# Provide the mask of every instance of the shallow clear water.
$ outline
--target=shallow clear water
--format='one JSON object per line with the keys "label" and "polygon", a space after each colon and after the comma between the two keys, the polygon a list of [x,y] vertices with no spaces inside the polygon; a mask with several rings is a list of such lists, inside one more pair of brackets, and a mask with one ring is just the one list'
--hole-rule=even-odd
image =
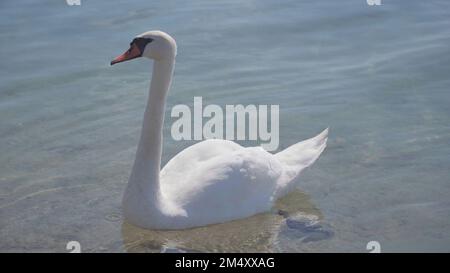
{"label": "shallow clear water", "polygon": [[[399,1],[383,0],[383,6],[371,7],[363,0],[337,1],[196,1],[192,3],[177,1],[83,1],[80,7],[67,6],[64,1],[27,1],[1,1],[0,9],[0,251],[65,252],[67,241],[78,240],[84,252],[129,251],[336,251],[366,252],[367,241],[380,241],[382,251],[450,251],[450,106],[450,1]],[[120,211],[120,200],[129,174],[137,143],[149,81],[150,63],[144,59],[113,67],[108,66],[110,59],[125,50],[133,36],[149,29],[161,29],[176,37],[179,50],[173,87],[168,97],[168,112],[175,103],[193,105],[193,96],[203,96],[204,104],[280,104],[280,149],[312,136],[330,126],[329,146],[319,160],[302,177],[300,189],[279,202],[276,207],[288,212],[283,216],[273,212],[229,223],[185,231],[144,231],[123,222]],[[169,137],[172,120],[166,118],[163,163],[192,142],[176,142]]]}

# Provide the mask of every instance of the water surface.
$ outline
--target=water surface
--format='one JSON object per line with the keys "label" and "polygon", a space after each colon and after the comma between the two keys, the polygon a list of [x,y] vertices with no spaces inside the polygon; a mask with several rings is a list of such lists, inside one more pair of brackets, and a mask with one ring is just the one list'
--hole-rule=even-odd
{"label": "water surface", "polygon": [[[67,6],[64,1],[37,1],[25,0],[0,3],[0,212],[0,252],[64,252],[67,241],[78,240],[84,252],[165,251],[266,251],[270,252],[337,251],[366,252],[367,241],[379,240],[383,251],[450,251],[450,125],[450,3],[444,0],[422,1],[384,1],[381,7],[368,6],[364,0],[338,1],[197,1],[191,3],[180,1],[83,1],[80,7]],[[146,59],[110,67],[109,60],[126,49],[133,36],[151,29],[165,30],[176,38],[179,50],[173,87],[168,98],[168,112],[174,104],[193,105],[193,96],[202,96],[204,104],[280,104],[280,150],[330,127],[329,146],[322,156],[302,177],[300,189],[276,205],[288,213],[281,215],[275,211],[230,223],[179,232],[142,231],[122,221],[120,202],[135,153],[152,68]],[[172,121],[169,117],[165,124],[163,163],[194,141],[176,142],[169,137]]]}

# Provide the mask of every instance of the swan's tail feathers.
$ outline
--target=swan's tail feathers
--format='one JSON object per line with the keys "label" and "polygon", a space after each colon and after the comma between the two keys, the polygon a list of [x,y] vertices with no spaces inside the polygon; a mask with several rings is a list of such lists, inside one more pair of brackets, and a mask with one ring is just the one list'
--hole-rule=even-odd
{"label": "swan's tail feathers", "polygon": [[[285,170],[285,176],[283,180],[279,186],[283,188],[288,188],[287,185],[294,181],[303,170],[313,164],[319,157],[326,147],[328,136],[328,128],[321,133],[314,137],[295,144],[276,154],[275,153],[275,157],[282,163]],[[283,192],[288,190],[286,189]]]}

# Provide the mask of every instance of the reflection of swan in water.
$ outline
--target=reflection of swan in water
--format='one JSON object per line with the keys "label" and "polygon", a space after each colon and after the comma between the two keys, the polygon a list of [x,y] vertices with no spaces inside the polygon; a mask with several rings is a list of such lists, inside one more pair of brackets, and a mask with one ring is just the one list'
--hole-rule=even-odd
{"label": "reflection of swan in water", "polygon": [[122,226],[122,233],[125,250],[129,252],[231,252],[269,252],[273,251],[274,240],[277,240],[278,233],[290,226],[295,229],[295,218],[293,223],[288,216],[287,220],[285,215],[295,215],[298,211],[313,218],[322,218],[320,212],[310,201],[309,196],[299,191],[294,191],[276,203],[276,209],[282,213],[269,213],[259,214],[249,218],[213,225],[179,231],[147,230],[139,228],[125,222]]}

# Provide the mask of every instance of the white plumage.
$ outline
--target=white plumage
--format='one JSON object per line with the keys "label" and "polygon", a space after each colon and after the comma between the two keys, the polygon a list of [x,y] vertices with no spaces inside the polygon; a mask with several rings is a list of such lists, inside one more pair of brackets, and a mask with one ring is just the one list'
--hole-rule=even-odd
{"label": "white plumage", "polygon": [[259,147],[246,148],[228,140],[206,140],[185,149],[171,159],[160,172],[162,133],[166,95],[170,86],[176,52],[176,42],[168,35],[159,31],[150,31],[139,36],[150,40],[141,55],[154,59],[154,68],[148,103],[144,117],[144,123],[133,169],[123,200],[123,210],[125,218],[132,223],[144,228],[157,229],[181,229],[223,222],[246,217],[270,210],[275,200],[289,192],[294,186],[298,176],[302,170],[314,163],[326,147],[328,128],[315,137],[295,144],[276,154],[272,154]]}

